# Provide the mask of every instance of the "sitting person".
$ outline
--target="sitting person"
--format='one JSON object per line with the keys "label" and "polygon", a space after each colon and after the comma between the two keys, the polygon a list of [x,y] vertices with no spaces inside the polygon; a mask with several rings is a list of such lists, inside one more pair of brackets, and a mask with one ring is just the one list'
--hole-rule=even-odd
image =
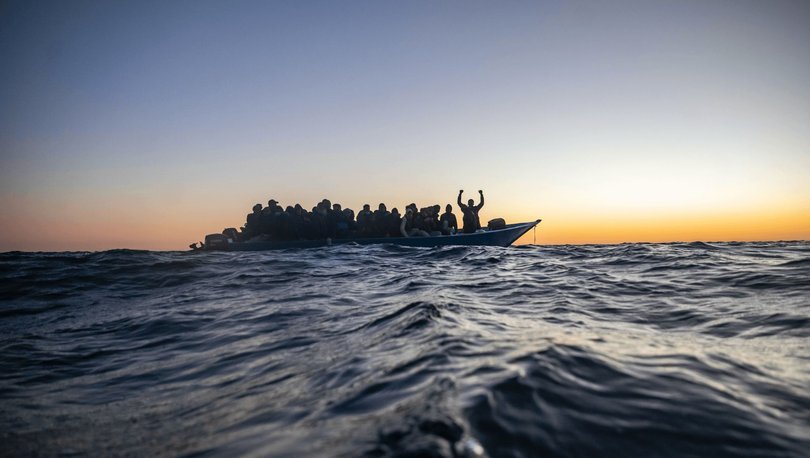
{"label": "sitting person", "polygon": [[343,211],[344,218],[346,222],[348,229],[348,233],[349,235],[357,233],[357,224],[355,221],[355,214],[353,210],[349,208],[345,208]]}
{"label": "sitting person", "polygon": [[[384,203],[380,203],[377,210],[373,212],[371,232],[374,237],[380,237],[385,236],[388,230],[390,215],[385,204]],[[398,229],[399,220],[397,220],[397,227]]]}
{"label": "sitting person", "polygon": [[396,206],[388,215],[383,234],[387,237],[397,237],[401,236],[400,228],[401,218],[400,214]]}
{"label": "sitting person", "polygon": [[357,215],[356,221],[358,229],[361,235],[365,236],[369,236],[373,233],[374,215],[370,209],[370,204],[364,204],[362,209]]}
{"label": "sitting person", "polygon": [[292,239],[298,240],[304,237],[304,233],[305,217],[306,213],[303,208],[300,204],[296,204],[290,213],[289,229]]}
{"label": "sitting person", "polygon": [[226,236],[228,238],[233,242],[241,241],[240,240],[240,236],[238,232],[235,228],[227,228],[222,231],[222,234]]}
{"label": "sitting person", "polygon": [[347,215],[344,213],[341,205],[336,202],[333,206],[332,211],[328,213],[328,220],[330,235],[333,238],[344,238],[348,236],[349,232],[349,228]]}
{"label": "sitting person", "polygon": [[462,204],[462,198],[463,190],[460,190],[457,199],[457,203],[463,213],[463,233],[473,233],[480,229],[480,222],[478,213],[484,204],[484,198],[482,190],[479,190],[480,199],[480,203],[476,206],[473,199],[469,199],[467,205]]}
{"label": "sitting person", "polygon": [[427,232],[431,236],[437,236],[442,235],[440,229],[439,217],[438,212],[435,211],[435,206],[431,206],[425,208],[420,211],[420,214],[422,218],[422,224],[421,229]]}
{"label": "sitting person", "polygon": [[417,236],[420,237],[426,237],[430,235],[418,227],[418,216],[414,213],[413,209],[409,206],[404,217],[402,219],[400,225],[400,233],[405,237]]}
{"label": "sitting person", "polygon": [[456,216],[452,212],[452,204],[447,204],[445,213],[441,215],[440,221],[442,233],[449,235],[454,234],[458,232],[458,228]]}
{"label": "sitting person", "polygon": [[307,229],[307,237],[316,240],[328,238],[328,214],[325,206],[321,203],[316,207],[314,207],[309,215],[309,226]]}
{"label": "sitting person", "polygon": [[243,229],[242,233],[242,237],[244,240],[248,240],[260,234],[260,220],[262,209],[262,205],[258,203],[253,206],[252,213],[248,214],[246,218],[246,222]]}
{"label": "sitting person", "polygon": [[278,216],[283,210],[273,198],[268,201],[268,206],[261,210],[259,221],[260,230],[258,231],[263,235],[268,235],[272,238],[275,239],[279,238],[280,233],[279,228],[279,220]]}

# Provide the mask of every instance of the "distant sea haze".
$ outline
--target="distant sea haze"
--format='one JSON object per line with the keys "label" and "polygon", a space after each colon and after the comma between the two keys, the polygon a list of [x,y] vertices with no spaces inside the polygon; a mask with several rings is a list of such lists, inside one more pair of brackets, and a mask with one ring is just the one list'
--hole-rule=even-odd
{"label": "distant sea haze", "polygon": [[810,451],[810,242],[764,243],[696,243],[557,246],[409,248],[390,245],[348,246],[247,253],[156,252],[120,250],[92,253],[2,253],[0,261],[0,456],[60,455],[367,456],[722,456],[801,457]]}

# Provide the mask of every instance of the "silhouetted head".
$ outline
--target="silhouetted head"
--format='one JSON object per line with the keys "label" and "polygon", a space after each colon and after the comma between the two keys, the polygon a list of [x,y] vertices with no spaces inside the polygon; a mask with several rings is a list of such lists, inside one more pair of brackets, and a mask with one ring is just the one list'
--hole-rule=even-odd
{"label": "silhouetted head", "polygon": [[473,207],[474,205],[474,201],[473,199],[469,199],[468,201],[468,205],[469,207]]}
{"label": "silhouetted head", "polygon": [[328,199],[324,199],[323,198],[322,203],[326,208],[331,208],[332,206],[331,201],[328,200]]}
{"label": "silhouetted head", "polygon": [[383,212],[386,211],[386,205],[384,203],[380,203],[378,207],[378,210]]}
{"label": "silhouetted head", "polygon": [[398,216],[399,215],[399,211],[396,207],[392,209],[391,213]]}
{"label": "silhouetted head", "polygon": [[276,200],[272,199],[271,198],[268,202],[268,207],[274,207],[279,203]]}
{"label": "silhouetted head", "polygon": [[259,203],[258,203],[254,205],[252,209],[254,213],[260,212],[262,209],[262,205]]}
{"label": "silhouetted head", "polygon": [[447,204],[445,208],[447,213],[452,213],[452,206],[451,204]]}
{"label": "silhouetted head", "polygon": [[368,204],[364,204],[363,207],[363,211],[370,211],[370,205]]}
{"label": "silhouetted head", "polygon": [[341,210],[341,205],[337,203],[336,202],[333,206],[333,210],[337,212],[340,212]]}
{"label": "silhouetted head", "polygon": [[294,211],[294,207],[288,205],[285,209],[286,212],[292,214]]}

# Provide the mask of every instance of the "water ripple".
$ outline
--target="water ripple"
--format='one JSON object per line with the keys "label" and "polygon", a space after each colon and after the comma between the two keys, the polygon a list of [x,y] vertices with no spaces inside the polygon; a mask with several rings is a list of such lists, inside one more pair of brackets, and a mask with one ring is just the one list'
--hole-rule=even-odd
{"label": "water ripple", "polygon": [[198,253],[119,250],[97,253],[0,253],[0,264],[0,455],[80,455],[441,456],[805,456],[810,448],[810,281],[810,243],[695,243],[493,248],[479,247],[410,248],[392,245],[346,246],[259,253]]}

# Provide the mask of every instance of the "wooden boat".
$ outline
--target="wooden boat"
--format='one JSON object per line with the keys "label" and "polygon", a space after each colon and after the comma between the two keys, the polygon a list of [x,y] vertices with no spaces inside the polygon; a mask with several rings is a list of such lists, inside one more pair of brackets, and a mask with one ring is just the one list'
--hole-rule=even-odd
{"label": "wooden boat", "polygon": [[509,246],[542,221],[539,219],[533,222],[510,224],[502,228],[493,230],[485,229],[475,233],[422,237],[347,238],[318,240],[308,240],[286,241],[254,240],[243,242],[233,242],[218,234],[213,234],[221,238],[213,239],[206,238],[206,243],[203,248],[196,248],[196,250],[217,251],[257,251],[299,248],[311,248],[335,245],[348,244],[368,245],[373,244],[390,244],[417,247],[456,246]]}

